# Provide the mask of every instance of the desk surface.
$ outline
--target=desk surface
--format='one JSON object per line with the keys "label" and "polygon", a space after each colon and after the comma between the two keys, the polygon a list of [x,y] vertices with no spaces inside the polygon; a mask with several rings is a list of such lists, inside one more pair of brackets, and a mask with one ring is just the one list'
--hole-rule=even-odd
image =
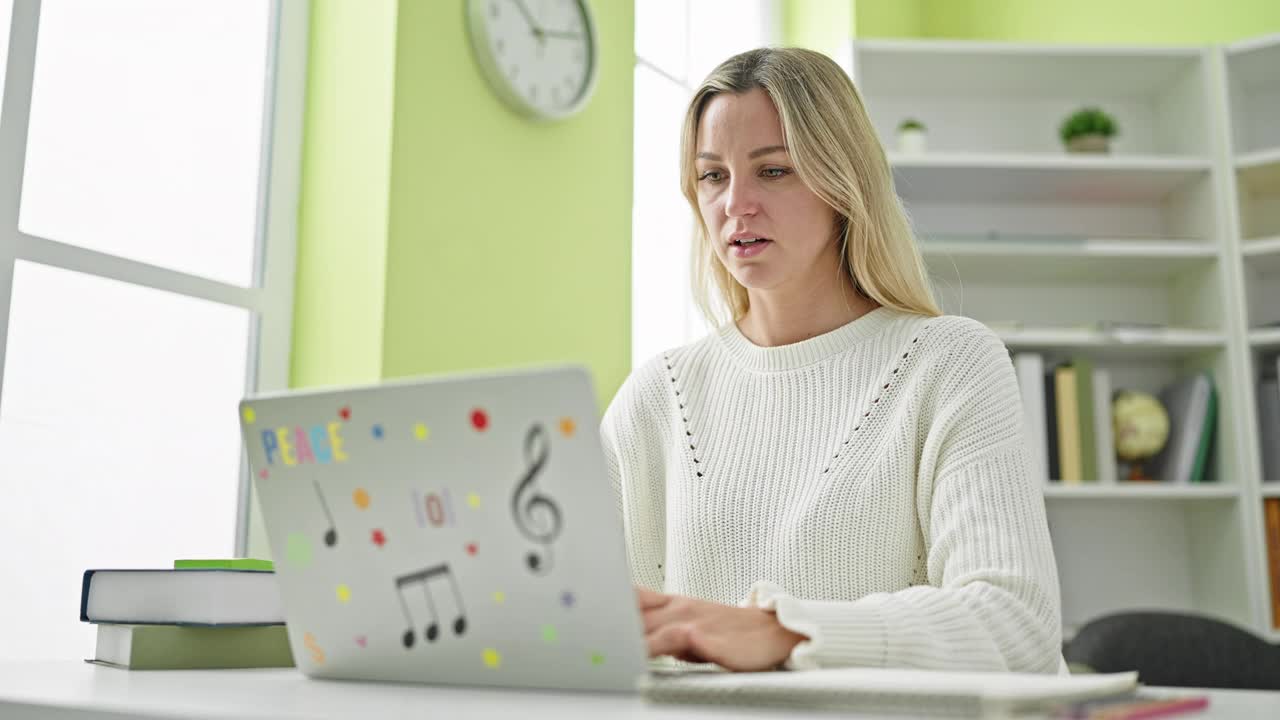
{"label": "desk surface", "polygon": [[[74,720],[123,717],[228,719],[261,718],[439,717],[456,718],[513,716],[513,710],[521,717],[554,717],[558,720],[643,717],[650,718],[789,717],[833,718],[834,714],[650,704],[637,696],[571,692],[481,689],[309,680],[294,670],[157,671],[133,672],[69,661],[0,663],[0,718]],[[1150,688],[1153,692],[1210,694],[1209,712],[1177,716],[1197,720],[1280,717],[1280,692]]]}

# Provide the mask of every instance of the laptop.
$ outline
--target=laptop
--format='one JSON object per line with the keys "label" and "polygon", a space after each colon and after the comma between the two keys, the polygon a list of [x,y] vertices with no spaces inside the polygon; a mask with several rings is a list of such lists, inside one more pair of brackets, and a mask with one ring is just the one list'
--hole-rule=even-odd
{"label": "laptop", "polygon": [[354,387],[289,392],[245,398],[238,407],[245,446],[280,585],[289,638],[297,667],[308,677],[631,692],[648,669],[641,622],[626,558],[621,522],[600,444],[597,405],[588,374],[578,366],[448,375]]}

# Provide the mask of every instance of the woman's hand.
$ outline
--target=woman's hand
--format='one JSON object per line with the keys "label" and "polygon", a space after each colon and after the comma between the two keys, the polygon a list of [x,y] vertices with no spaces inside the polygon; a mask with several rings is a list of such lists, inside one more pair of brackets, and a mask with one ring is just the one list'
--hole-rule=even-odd
{"label": "woman's hand", "polygon": [[807,637],[784,628],[772,612],[755,608],[740,608],[688,597],[664,594],[637,587],[638,602],[641,610],[649,656],[670,655],[678,659],[691,662],[713,662],[733,671],[758,671],[775,669],[788,658],[793,648]]}

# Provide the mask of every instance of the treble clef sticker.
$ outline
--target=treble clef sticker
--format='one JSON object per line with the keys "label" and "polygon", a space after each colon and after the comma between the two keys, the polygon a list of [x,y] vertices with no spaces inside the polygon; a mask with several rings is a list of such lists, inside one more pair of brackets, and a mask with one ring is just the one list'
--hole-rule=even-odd
{"label": "treble clef sticker", "polygon": [[552,543],[559,535],[562,529],[562,518],[560,509],[554,500],[538,491],[534,484],[539,473],[543,470],[549,455],[549,444],[542,424],[533,424],[525,439],[525,454],[528,467],[516,488],[512,500],[512,510],[516,526],[531,541],[543,546],[541,555],[538,551],[530,551],[526,557],[527,565],[533,573],[541,575],[549,572],[553,564]]}

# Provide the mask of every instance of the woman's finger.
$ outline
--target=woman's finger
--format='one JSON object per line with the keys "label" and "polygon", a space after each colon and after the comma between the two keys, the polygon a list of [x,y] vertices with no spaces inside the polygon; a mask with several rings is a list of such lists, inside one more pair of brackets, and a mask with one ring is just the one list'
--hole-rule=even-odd
{"label": "woman's finger", "polygon": [[684,623],[675,623],[666,625],[653,632],[646,635],[646,641],[649,657],[668,655],[679,657],[687,657],[689,648],[688,640],[691,633],[691,627]]}
{"label": "woman's finger", "polygon": [[657,592],[636,585],[637,601],[641,610],[662,607],[670,602],[672,596]]}
{"label": "woman's finger", "polygon": [[668,595],[668,600],[665,604],[657,605],[642,609],[642,621],[645,634],[652,633],[663,626],[686,621],[690,619],[689,605],[687,603],[673,602]]}

